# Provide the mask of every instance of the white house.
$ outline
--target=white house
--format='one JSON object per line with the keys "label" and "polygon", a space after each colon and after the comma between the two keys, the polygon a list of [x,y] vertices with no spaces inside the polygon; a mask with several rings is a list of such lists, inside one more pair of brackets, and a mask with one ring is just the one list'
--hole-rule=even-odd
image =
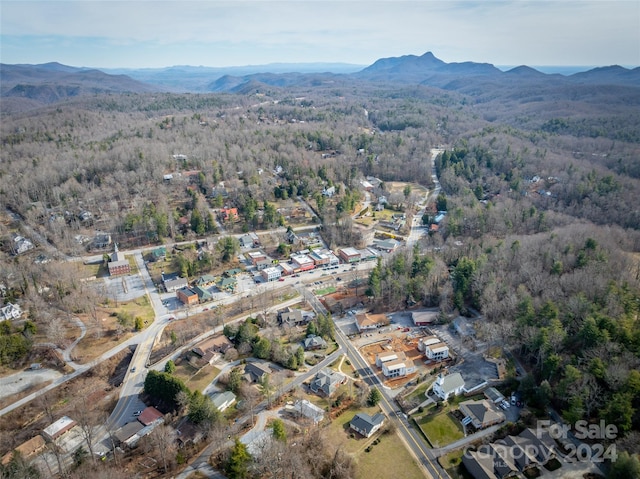
{"label": "white house", "polygon": [[460,373],[455,373],[447,375],[446,376],[441,373],[436,380],[432,388],[434,393],[443,400],[447,400],[451,396],[459,395],[465,391],[464,381]]}
{"label": "white house", "polygon": [[6,305],[0,308],[0,317],[4,320],[11,320],[18,319],[22,316],[22,311],[19,305],[13,304],[8,302]]}
{"label": "white house", "polygon": [[434,361],[440,361],[445,359],[449,357],[449,349],[447,345],[441,341],[437,343],[425,345],[425,355],[427,359]]}
{"label": "white house", "polygon": [[220,412],[222,412],[229,407],[236,401],[236,397],[234,393],[230,391],[227,391],[222,393],[214,395],[212,399],[213,403]]}
{"label": "white house", "polygon": [[406,357],[405,353],[392,351],[391,352],[378,354],[376,357],[376,365],[381,367],[382,371],[385,376],[390,378],[403,377],[416,371],[414,362]]}

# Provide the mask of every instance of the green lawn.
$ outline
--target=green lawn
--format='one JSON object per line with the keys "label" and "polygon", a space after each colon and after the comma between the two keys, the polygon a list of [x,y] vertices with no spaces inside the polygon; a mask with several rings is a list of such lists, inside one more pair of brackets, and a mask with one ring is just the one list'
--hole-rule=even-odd
{"label": "green lawn", "polygon": [[185,359],[178,364],[176,366],[175,376],[183,380],[184,382],[191,391],[196,390],[203,391],[206,386],[220,373],[219,369],[213,366],[208,365],[204,367],[199,371],[188,363]]}
{"label": "green lawn", "polygon": [[462,427],[459,422],[455,420],[445,411],[432,415],[428,415],[415,419],[433,448],[442,447],[463,438],[464,434]]}
{"label": "green lawn", "polygon": [[336,288],[334,286],[330,286],[325,288],[316,290],[315,293],[318,296],[322,296],[336,292]]}
{"label": "green lawn", "polygon": [[423,382],[416,387],[413,391],[406,396],[405,400],[409,402],[417,399],[420,403],[425,401],[427,398],[425,393],[430,386],[435,380],[435,378],[428,378]]}
{"label": "green lawn", "polygon": [[411,455],[399,437],[393,433],[380,436],[380,443],[373,446],[370,452],[361,451],[356,457],[358,465],[356,479],[390,478],[401,477],[403,479],[423,479],[424,475],[415,460]]}

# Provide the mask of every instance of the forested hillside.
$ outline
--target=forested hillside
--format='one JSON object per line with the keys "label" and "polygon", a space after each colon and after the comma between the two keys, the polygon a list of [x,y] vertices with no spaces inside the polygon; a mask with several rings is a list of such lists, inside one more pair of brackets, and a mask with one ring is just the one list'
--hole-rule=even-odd
{"label": "forested hillside", "polygon": [[[376,265],[368,281],[371,307],[382,312],[415,303],[441,308],[443,321],[475,310],[484,317],[480,334],[515,355],[526,369],[520,386],[532,407],[543,413],[551,404],[569,420],[603,418],[620,428],[619,449],[640,453],[640,198],[639,88],[631,86],[606,89],[594,85],[521,90],[506,90],[447,91],[425,86],[389,86],[354,82],[343,84],[322,84],[286,89],[257,83],[237,94],[131,94],[82,97],[22,114],[4,115],[1,127],[0,201],[13,214],[0,224],[3,255],[0,279],[10,298],[27,302],[36,323],[48,321],[39,292],[44,285],[58,292],[46,301],[67,312],[89,307],[86,302],[72,299],[88,294],[62,263],[36,264],[29,256],[13,255],[14,238],[31,230],[71,257],[101,251],[92,241],[98,232],[106,232],[123,248],[211,237],[220,232],[212,213],[223,206],[237,207],[243,221],[227,226],[230,232],[262,230],[284,225],[283,201],[301,196],[317,214],[331,246],[347,244],[357,236],[350,216],[363,196],[360,180],[376,176],[383,183],[375,193],[391,195],[384,184],[400,180],[431,188],[430,149],[440,145],[445,149],[436,162],[442,193],[436,209],[448,212],[438,231]],[[410,202],[410,195],[397,195],[391,203]],[[333,198],[321,193],[335,186]]]}

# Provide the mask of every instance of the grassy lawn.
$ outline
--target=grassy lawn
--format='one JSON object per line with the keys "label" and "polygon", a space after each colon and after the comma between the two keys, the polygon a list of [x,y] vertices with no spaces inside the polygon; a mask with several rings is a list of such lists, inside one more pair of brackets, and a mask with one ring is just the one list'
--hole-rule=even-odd
{"label": "grassy lawn", "polygon": [[336,292],[336,288],[334,286],[330,286],[328,287],[316,290],[315,293],[318,296],[323,296],[329,294],[335,293]]}
{"label": "grassy lawn", "polygon": [[[424,477],[419,467],[399,437],[395,434],[383,434],[377,433],[367,439],[349,429],[349,423],[358,412],[364,412],[372,416],[378,412],[380,408],[376,407],[354,408],[346,410],[327,427],[326,431],[331,444],[338,445],[347,453],[354,455],[358,464],[357,479],[379,478],[386,477],[401,477],[405,479],[418,479]],[[380,438],[380,442],[372,446],[372,450],[368,452],[364,451],[367,447],[372,445],[376,438]],[[398,475],[398,464],[402,464],[402,475]]]}
{"label": "grassy lawn", "polygon": [[356,478],[360,479],[383,478],[402,477],[404,479],[423,479],[424,475],[416,462],[397,435],[393,434],[380,435],[380,443],[373,446],[372,450],[368,453],[364,451],[358,454],[357,458],[358,466]]}
{"label": "grassy lawn", "polygon": [[118,308],[113,309],[116,312],[125,312],[129,314],[134,318],[139,317],[148,322],[145,326],[147,326],[151,324],[155,318],[154,311],[150,303],[148,296],[146,294],[143,296],[135,299],[135,300],[127,302],[118,302]]}
{"label": "grassy lawn", "polygon": [[177,364],[176,365],[176,370],[174,374],[178,378],[182,379],[190,390],[198,390],[202,392],[207,385],[220,373],[220,370],[214,366],[208,365],[204,367],[199,371],[188,363],[188,362],[184,360]]}
{"label": "grassy lawn", "polygon": [[410,401],[416,400],[420,402],[424,402],[427,398],[425,393],[430,386],[435,380],[435,378],[429,378],[420,384],[410,393],[406,396],[405,400]]}
{"label": "grassy lawn", "polygon": [[441,447],[454,442],[464,437],[462,426],[449,415],[447,410],[434,415],[427,415],[417,419],[416,420],[418,424],[433,447]]}
{"label": "grassy lawn", "polygon": [[452,479],[473,479],[473,477],[466,469],[462,462],[462,456],[465,452],[462,450],[458,450],[441,457],[438,460],[439,464],[444,468]]}

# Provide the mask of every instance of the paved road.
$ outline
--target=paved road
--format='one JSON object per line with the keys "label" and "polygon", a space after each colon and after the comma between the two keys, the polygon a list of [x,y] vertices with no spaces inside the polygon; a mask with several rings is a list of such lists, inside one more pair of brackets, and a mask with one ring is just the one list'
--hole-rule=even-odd
{"label": "paved road", "polygon": [[[359,352],[344,335],[340,328],[336,326],[336,341],[358,371],[360,378],[370,386],[378,387],[382,395],[380,405],[382,410],[388,418],[396,423],[399,436],[417,460],[425,476],[431,478],[448,478],[446,471],[437,463],[436,459],[419,434],[404,417],[400,409],[396,406],[387,389],[380,381],[378,377],[371,369]],[[314,309],[319,314],[326,314],[326,310],[320,301],[311,293],[304,291],[305,296]]]}

